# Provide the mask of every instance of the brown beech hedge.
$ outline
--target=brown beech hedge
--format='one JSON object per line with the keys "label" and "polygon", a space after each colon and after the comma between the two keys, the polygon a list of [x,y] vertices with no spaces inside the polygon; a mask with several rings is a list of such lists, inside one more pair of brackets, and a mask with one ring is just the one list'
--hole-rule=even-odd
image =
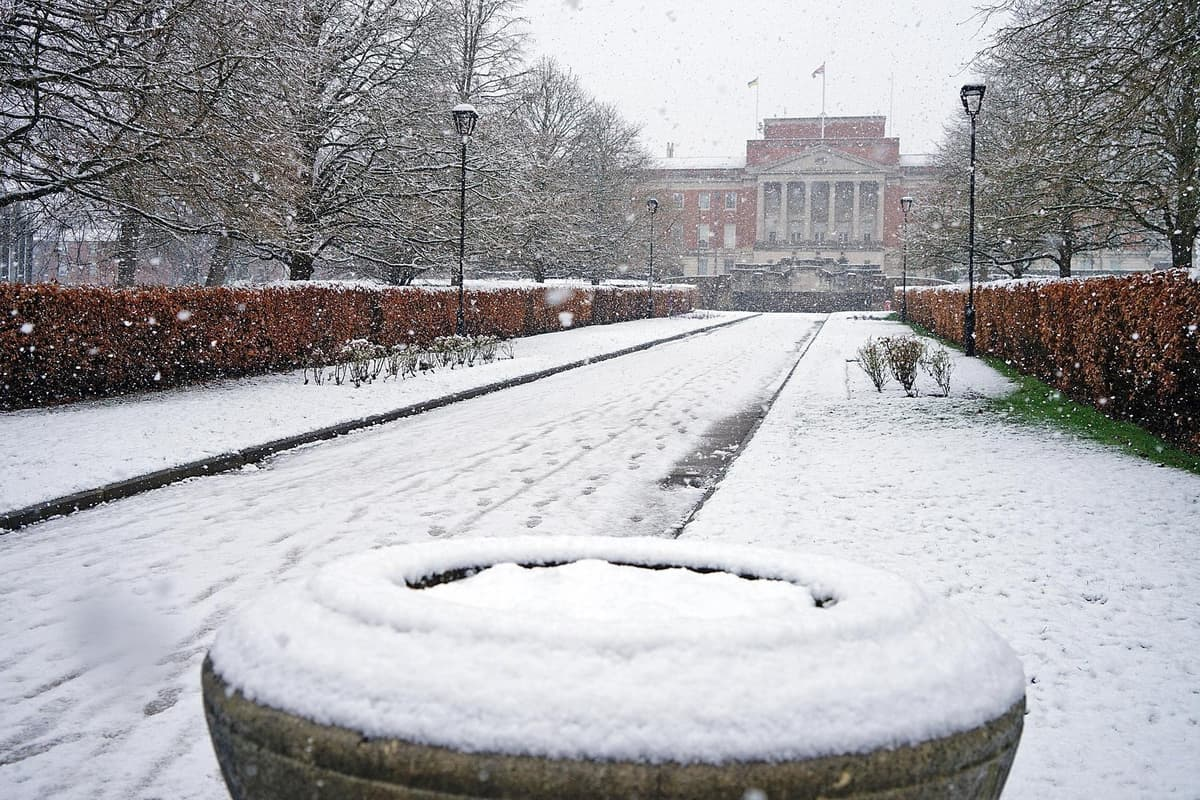
{"label": "brown beech hedge", "polygon": [[[1200,451],[1200,284],[1185,269],[1127,276],[986,286],[976,289],[976,350],[1005,359],[1019,371],[1046,381],[1074,399],[1094,405],[1113,418],[1130,420],[1193,451]],[[919,290],[908,294],[909,317],[943,337],[961,343],[965,294],[957,290]]]}
{"label": "brown beech hedge", "polygon": [[[423,344],[454,331],[458,294],[452,290],[412,287],[389,289],[313,284],[260,288],[156,287],[125,289],[79,286],[0,284],[0,408],[11,410],[168,387],[211,378],[242,376],[301,367],[315,348],[335,353],[347,340],[362,338],[384,345]],[[648,291],[634,288],[577,288],[554,286],[466,290],[468,332],[508,338],[645,317]],[[673,288],[654,291],[654,316],[682,313],[693,309],[694,289]]]}

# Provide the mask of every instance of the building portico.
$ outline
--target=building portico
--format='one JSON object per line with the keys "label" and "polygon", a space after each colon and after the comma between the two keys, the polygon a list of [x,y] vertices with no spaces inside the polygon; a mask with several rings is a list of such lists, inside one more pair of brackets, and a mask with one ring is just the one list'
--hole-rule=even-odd
{"label": "building portico", "polygon": [[673,244],[682,252],[685,275],[719,275],[740,268],[812,261],[830,261],[869,271],[883,271],[899,260],[899,197],[918,193],[928,174],[927,159],[900,156],[898,139],[885,136],[885,117],[827,117],[823,122],[818,118],[764,119],[762,139],[748,141],[744,159],[663,159],[652,173],[649,190],[672,197],[677,222],[673,227]]}

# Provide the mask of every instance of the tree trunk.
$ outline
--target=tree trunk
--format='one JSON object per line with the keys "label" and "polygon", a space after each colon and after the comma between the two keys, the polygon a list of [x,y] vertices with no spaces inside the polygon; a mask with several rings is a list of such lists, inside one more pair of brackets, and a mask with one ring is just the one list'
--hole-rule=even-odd
{"label": "tree trunk", "polygon": [[1066,278],[1071,277],[1072,273],[1073,250],[1069,248],[1059,248],[1059,257],[1058,261],[1059,273],[1059,278]]}
{"label": "tree trunk", "polygon": [[1196,235],[1195,231],[1190,232],[1182,231],[1178,233],[1173,233],[1169,238],[1172,254],[1172,267],[1190,269],[1193,265],[1193,253]]}
{"label": "tree trunk", "polygon": [[116,256],[117,264],[117,286],[126,287],[134,285],[137,265],[138,252],[142,226],[142,219],[130,210],[122,213],[119,224]]}
{"label": "tree trunk", "polygon": [[297,281],[304,280],[310,280],[313,274],[315,260],[312,254],[308,252],[293,252],[290,256],[288,264],[289,268],[289,280]]}
{"label": "tree trunk", "polygon": [[232,251],[232,237],[225,235],[220,235],[211,258],[210,266],[205,283],[206,287],[221,286],[226,283]]}

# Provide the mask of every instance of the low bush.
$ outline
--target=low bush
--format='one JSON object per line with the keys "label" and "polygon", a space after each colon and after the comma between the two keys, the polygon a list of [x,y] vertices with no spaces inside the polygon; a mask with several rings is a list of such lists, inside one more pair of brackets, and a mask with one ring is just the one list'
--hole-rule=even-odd
{"label": "low bush", "polygon": [[[364,340],[389,350],[399,345],[423,347],[455,331],[457,292],[417,287],[379,289],[311,284],[256,288],[162,287],[126,289],[48,284],[0,284],[0,409],[35,407],[180,385],[200,380],[312,367],[353,340]],[[523,287],[466,291],[467,327],[472,334],[510,338],[581,326],[642,318],[647,313],[647,290],[638,288]],[[696,296],[694,288],[655,289],[654,314],[662,316],[690,311]]]}
{"label": "low bush", "polygon": [[[1042,282],[1025,281],[976,289],[976,342],[979,353],[1000,357],[1022,373],[1036,377],[1078,401],[1090,404],[1112,418],[1130,421],[1194,452],[1200,452],[1200,282],[1179,269],[1128,276]],[[909,291],[908,312],[911,320],[944,338],[961,343],[965,295],[960,290],[942,289]]]}
{"label": "low bush", "polygon": [[[323,351],[316,350],[302,371],[304,383],[320,385],[330,381],[339,386],[348,382],[357,387],[371,383],[379,377],[401,379],[440,367],[473,366],[477,363],[491,363],[501,351],[501,340],[494,336],[455,336],[438,337],[426,347],[414,345],[395,345],[390,348],[364,339],[356,339],[344,345],[335,357],[327,357]],[[505,358],[513,357],[512,347],[503,349]]]}
{"label": "low bush", "polygon": [[866,343],[857,350],[858,365],[865,371],[879,393],[888,380],[887,358],[884,346],[881,341],[869,338]]}
{"label": "low bush", "polygon": [[900,336],[888,337],[881,340],[888,366],[892,375],[902,386],[909,397],[915,396],[914,388],[918,367],[925,355],[925,344],[914,336],[902,335]]}
{"label": "low bush", "polygon": [[921,360],[921,365],[924,370],[935,382],[944,396],[949,396],[950,386],[954,363],[949,351],[940,346],[935,350],[931,352],[927,349]]}

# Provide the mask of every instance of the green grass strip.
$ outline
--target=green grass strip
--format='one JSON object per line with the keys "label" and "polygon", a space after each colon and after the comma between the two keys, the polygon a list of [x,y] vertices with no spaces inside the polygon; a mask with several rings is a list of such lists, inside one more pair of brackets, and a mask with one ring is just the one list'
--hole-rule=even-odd
{"label": "green grass strip", "polygon": [[[1109,418],[1094,407],[1068,398],[1058,389],[1036,378],[1020,373],[1003,359],[987,356],[978,356],[986,363],[1015,383],[1016,389],[1007,396],[988,400],[987,409],[1012,421],[1033,426],[1047,426],[1115,448],[1125,453],[1144,458],[1154,463],[1200,474],[1200,456],[1181,450],[1165,440],[1131,422]],[[945,346],[961,351],[961,345],[938,336],[909,320],[907,324],[919,335],[935,339]],[[899,315],[892,314],[889,318],[899,322]]]}

